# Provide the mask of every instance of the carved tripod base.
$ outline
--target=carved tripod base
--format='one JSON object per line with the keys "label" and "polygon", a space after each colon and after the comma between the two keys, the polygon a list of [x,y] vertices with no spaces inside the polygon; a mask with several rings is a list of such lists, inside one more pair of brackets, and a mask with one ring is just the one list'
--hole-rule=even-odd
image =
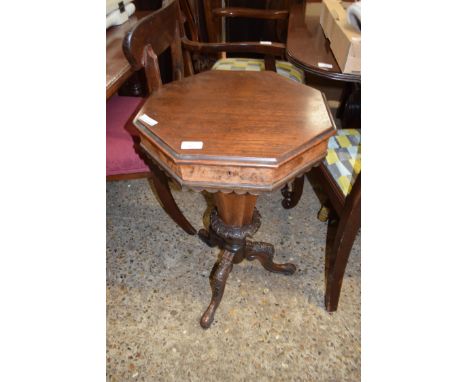
{"label": "carved tripod base", "polygon": [[[251,208],[243,209],[237,204],[237,208],[230,211],[222,210],[227,206],[220,203],[216,203],[220,214],[224,213],[224,219],[220,217],[216,208],[212,211],[209,231],[203,229],[198,232],[199,237],[210,247],[221,247],[220,259],[213,268],[210,278],[212,289],[212,299],[200,321],[201,326],[206,329],[210,326],[213,321],[215,313],[222,299],[227,279],[234,264],[238,264],[245,259],[249,261],[258,260],[267,271],[289,275],[293,274],[296,270],[295,264],[278,264],[273,262],[274,246],[270,243],[247,241],[246,236],[253,236],[260,226],[260,215],[254,207],[256,198],[250,195],[218,194],[217,201],[228,199],[245,202],[248,197],[253,198],[253,203],[249,203]],[[239,213],[233,211],[247,211],[247,215],[237,221],[242,221],[242,226],[226,223],[223,219],[234,221],[235,217],[239,218]]]}

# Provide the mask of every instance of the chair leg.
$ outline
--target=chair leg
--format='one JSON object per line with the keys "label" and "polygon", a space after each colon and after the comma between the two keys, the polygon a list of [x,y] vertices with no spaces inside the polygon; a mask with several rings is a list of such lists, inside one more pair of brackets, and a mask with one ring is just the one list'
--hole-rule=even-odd
{"label": "chair leg", "polygon": [[152,174],[150,181],[153,185],[156,192],[161,202],[163,208],[168,215],[187,233],[194,236],[197,232],[195,229],[185,217],[178,207],[172,195],[169,185],[168,180],[164,172],[157,168],[157,166],[151,166]]}
{"label": "chair leg", "polygon": [[282,201],[282,206],[286,209],[290,209],[296,206],[300,200],[303,192],[304,176],[294,178],[292,185],[292,189],[290,191],[288,185],[284,186],[281,191],[284,198]]}
{"label": "chair leg", "polygon": [[336,118],[337,118],[341,119],[343,116],[345,111],[346,103],[353,90],[353,84],[348,82],[346,82],[342,91],[342,93],[340,99],[340,104],[336,112]]}
{"label": "chair leg", "polygon": [[[335,238],[328,241],[332,245],[326,266],[326,283],[325,304],[327,311],[332,312],[337,310],[341,289],[343,279],[349,256],[358,230],[360,226],[360,199],[359,203],[348,209],[339,220]],[[330,218],[328,230],[334,230],[334,221]]]}

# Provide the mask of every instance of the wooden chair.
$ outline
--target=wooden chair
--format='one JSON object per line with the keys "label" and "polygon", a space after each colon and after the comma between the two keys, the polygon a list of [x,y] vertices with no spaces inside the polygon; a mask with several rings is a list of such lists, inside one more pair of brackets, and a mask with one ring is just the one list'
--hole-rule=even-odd
{"label": "wooden chair", "polygon": [[[326,198],[319,213],[319,220],[328,221],[325,272],[326,284],[325,305],[329,313],[337,310],[343,278],[351,249],[360,226],[361,198],[361,136],[359,130],[351,129],[337,130],[337,135],[329,139],[328,154],[325,160],[308,174],[312,184],[320,187],[319,194],[323,193]],[[283,190],[283,208],[293,208],[301,198],[304,177],[296,179],[291,190]]]}
{"label": "wooden chair", "polygon": [[[190,0],[180,0],[182,10],[190,36],[190,40],[183,40],[186,49],[192,52],[210,54],[217,53],[219,58],[210,69],[217,70],[249,70],[253,71],[270,70],[300,83],[304,83],[304,73],[287,61],[274,58],[285,58],[285,43],[268,41],[244,42],[221,42],[221,18],[248,18],[274,21],[279,22],[287,22],[289,15],[289,10],[258,9],[235,7],[221,7],[221,2],[217,0],[208,0],[203,2],[204,6],[207,31],[208,31],[209,43],[200,43],[198,31],[192,32],[199,28],[193,20],[193,11]],[[264,55],[264,59],[253,58],[225,57],[225,53],[240,53],[238,52]],[[204,44],[203,48],[198,44]]]}
{"label": "wooden chair", "polygon": [[[178,207],[172,195],[166,175],[143,155],[139,152],[138,137],[132,122],[136,114],[145,100],[141,97],[124,97],[116,95],[107,101],[106,108],[106,177],[107,181],[140,178],[147,177],[160,200],[163,208],[170,217],[186,232],[192,235],[196,234],[196,230],[186,219]],[[155,90],[157,81],[154,76],[147,76],[147,83],[150,91]],[[137,44],[133,41],[127,42],[126,50],[133,50]]]}

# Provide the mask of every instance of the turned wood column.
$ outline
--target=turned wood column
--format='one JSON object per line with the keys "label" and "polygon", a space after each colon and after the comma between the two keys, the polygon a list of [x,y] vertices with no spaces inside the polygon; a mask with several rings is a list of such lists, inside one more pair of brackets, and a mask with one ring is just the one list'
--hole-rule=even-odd
{"label": "turned wood column", "polygon": [[[256,204],[257,196],[248,194],[244,194],[226,193],[219,192],[215,194],[215,204],[218,210],[219,215],[225,224],[232,226],[239,227],[251,224],[254,210]],[[233,263],[236,264],[240,263],[244,258],[244,251],[238,251],[233,258]]]}
{"label": "turned wood column", "polygon": [[254,209],[256,204],[257,196],[248,194],[244,194],[226,193],[219,192],[214,195],[215,199],[215,203],[219,214],[224,223],[228,225],[240,227],[251,223]]}

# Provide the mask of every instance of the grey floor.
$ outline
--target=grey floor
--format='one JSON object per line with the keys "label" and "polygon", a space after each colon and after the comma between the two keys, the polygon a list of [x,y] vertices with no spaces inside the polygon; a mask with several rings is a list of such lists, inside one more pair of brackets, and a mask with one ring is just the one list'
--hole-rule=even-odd
{"label": "grey floor", "polygon": [[[197,237],[185,234],[162,210],[146,180],[107,182],[107,381],[360,381],[360,233],[356,239],[346,273],[338,312],[329,315],[324,309],[324,253],[326,225],[315,218],[320,204],[307,181],[304,194],[298,206],[292,210],[282,209],[280,192],[260,196],[257,205],[262,217],[262,226],[254,238],[272,243],[276,246],[275,259],[279,262],[292,261],[299,267],[295,275],[287,276],[267,272],[256,262],[246,262],[235,266],[228,280],[224,297],[211,328],[203,331],[198,320],[212,297],[208,277],[219,252],[205,246]],[[175,190],[175,197],[185,215],[197,229],[202,228],[207,202],[202,194]]]}

